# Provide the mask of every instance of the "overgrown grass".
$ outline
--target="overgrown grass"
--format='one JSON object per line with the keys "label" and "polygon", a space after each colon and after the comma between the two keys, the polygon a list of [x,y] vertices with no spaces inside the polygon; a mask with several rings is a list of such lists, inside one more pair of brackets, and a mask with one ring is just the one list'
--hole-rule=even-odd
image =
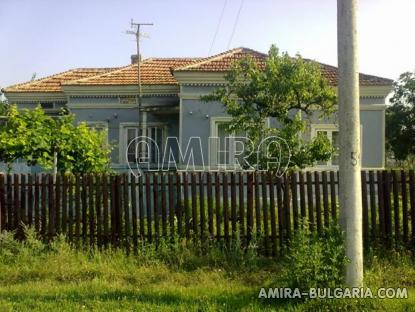
{"label": "overgrown grass", "polygon": [[261,287],[287,287],[287,281],[292,265],[283,261],[267,259],[256,256],[256,246],[254,241],[249,248],[243,250],[237,239],[228,247],[217,244],[206,246],[201,246],[191,242],[177,239],[173,242],[161,242],[157,248],[153,245],[141,246],[137,254],[128,256],[121,250],[107,250],[73,249],[62,237],[47,245],[39,241],[32,230],[28,230],[26,242],[17,242],[10,233],[1,233],[0,241],[0,311],[288,311],[369,311],[378,310],[411,311],[414,305],[415,267],[411,255],[401,252],[390,253],[387,257],[371,256],[371,261],[367,263],[366,284],[371,287],[411,287],[408,300],[315,300],[301,301],[257,298]]}

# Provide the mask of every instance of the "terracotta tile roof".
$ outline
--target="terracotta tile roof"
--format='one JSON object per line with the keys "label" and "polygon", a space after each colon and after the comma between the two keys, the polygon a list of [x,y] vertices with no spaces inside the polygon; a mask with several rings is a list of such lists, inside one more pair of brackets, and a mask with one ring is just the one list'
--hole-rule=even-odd
{"label": "terracotta tile roof", "polygon": [[240,47],[242,48],[237,48],[209,57],[202,59],[199,61],[189,65],[176,68],[175,71],[188,71],[211,72],[225,72],[229,70],[234,62],[244,57],[249,56],[253,58],[257,63],[262,64],[267,56],[267,55],[251,49]]}
{"label": "terracotta tile roof", "polygon": [[[140,67],[141,83],[144,85],[167,85],[178,84],[171,71],[175,68],[191,64],[200,59],[198,58],[150,58],[142,61]],[[138,83],[138,68],[137,64],[133,64],[110,72],[95,76],[71,81],[64,83],[64,85],[77,85],[81,86],[90,85],[133,85]]]}
{"label": "terracotta tile roof", "polygon": [[[253,58],[262,68],[267,55],[251,49],[241,47],[227,51],[211,57],[206,58],[192,64],[174,69],[178,72],[184,71],[191,72],[225,72],[229,70],[234,62],[244,57],[249,56]],[[361,86],[387,86],[392,85],[393,80],[385,78],[364,74],[360,74],[359,77]],[[337,73],[337,68],[326,64],[318,63],[321,67],[322,73],[334,87],[338,82]],[[306,59],[308,61],[312,61],[307,59]]]}
{"label": "terracotta tile roof", "polygon": [[[360,86],[391,86],[393,82],[393,80],[376,76],[360,73],[359,74],[359,82]],[[320,66],[323,74],[329,81],[331,85],[336,86],[337,86],[338,82],[338,71],[337,67],[321,63],[318,63]],[[308,61],[312,61],[307,59],[306,59]]]}
{"label": "terracotta tile roof", "polygon": [[[233,62],[238,60],[245,56],[249,55],[262,66],[267,55],[247,48],[237,48],[206,58],[151,58],[143,60],[140,67],[141,71],[141,80],[143,85],[175,85],[178,84],[172,72],[225,72],[229,70]],[[9,92],[63,92],[61,85],[76,86],[94,86],[99,85],[103,86],[116,85],[133,85],[137,84],[137,63],[123,67],[113,68],[91,68],[75,69],[40,79],[8,87],[2,91]],[[360,74],[360,86],[390,86],[393,81],[389,79],[363,74]],[[337,67],[319,63],[324,75],[333,86],[337,85]]]}
{"label": "terracotta tile roof", "polygon": [[2,91],[6,92],[62,92],[61,85],[64,82],[83,78],[97,75],[111,71],[116,68],[80,68],[78,69],[74,69],[46,77],[23,83],[7,87]]}

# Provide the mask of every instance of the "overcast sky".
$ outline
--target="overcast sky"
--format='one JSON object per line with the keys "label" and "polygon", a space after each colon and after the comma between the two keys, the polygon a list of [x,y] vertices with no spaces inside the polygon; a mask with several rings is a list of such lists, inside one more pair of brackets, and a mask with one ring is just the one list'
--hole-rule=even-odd
{"label": "overcast sky", "polygon": [[[142,53],[144,57],[157,56],[163,57],[176,56],[207,56],[213,42],[212,54],[236,47],[243,46],[266,52],[272,43],[291,54],[299,52],[302,56],[333,65],[337,65],[336,22],[336,0],[243,0],[238,22],[235,23],[242,0],[40,0],[0,0],[0,87],[30,80],[34,72],[38,78],[73,68],[86,67],[108,67],[125,65],[130,62],[130,55],[136,51],[133,37],[125,34],[131,18],[143,22],[153,22],[154,26],[143,29],[151,38],[142,39]],[[359,0],[360,72],[396,79],[402,71],[415,70],[415,42],[413,33],[415,29],[415,0]],[[225,1],[226,5],[217,36],[214,43],[213,39]]]}

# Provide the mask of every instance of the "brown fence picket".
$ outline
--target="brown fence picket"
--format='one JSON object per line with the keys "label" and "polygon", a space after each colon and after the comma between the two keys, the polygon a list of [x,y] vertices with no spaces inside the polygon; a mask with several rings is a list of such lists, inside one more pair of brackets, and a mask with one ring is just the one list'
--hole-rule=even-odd
{"label": "brown fence picket", "polygon": [[284,193],[283,195],[285,215],[285,226],[286,238],[290,240],[291,234],[291,221],[290,196],[291,198],[290,191],[289,177],[286,173],[283,177],[284,177],[283,182],[284,180]]}
{"label": "brown fence picket", "polygon": [[221,209],[221,204],[220,189],[221,191],[220,184],[220,175],[216,171],[215,176],[215,203],[216,223],[216,236],[217,240],[221,240],[221,220],[222,220],[221,216],[221,212],[220,207]]}
{"label": "brown fence picket", "polygon": [[230,220],[231,218],[232,232],[232,239],[235,239],[236,237],[236,204],[237,206],[236,197],[236,186],[235,173],[233,172],[229,175],[231,175],[230,188],[231,186],[231,215]]}
{"label": "brown fence picket", "polygon": [[310,226],[310,230],[313,231],[314,229],[314,213],[313,194],[313,185],[312,176],[311,172],[308,171],[306,174],[307,180],[306,178],[307,190],[307,195],[308,215],[308,219]]}
{"label": "brown fence picket", "polygon": [[157,173],[153,173],[155,174],[152,174],[153,178],[153,203],[154,209],[153,207],[154,217],[154,226],[155,230],[154,231],[155,237],[155,241],[158,242],[160,237],[160,233],[159,214],[160,213],[159,206],[159,188],[158,190],[159,184],[159,176]]}
{"label": "brown fence picket", "polygon": [[13,198],[12,200],[13,193],[12,174],[7,174],[6,192],[7,198],[7,215],[8,219],[7,220],[8,230],[13,230],[14,228],[14,224],[13,205]]}
{"label": "brown fence picket", "polygon": [[[269,195],[270,197],[270,211],[271,239],[271,248],[272,256],[275,256],[277,253],[277,234],[276,221],[275,192],[274,194],[275,188],[273,180],[274,177],[271,171],[268,174]],[[279,199],[280,196],[280,191],[279,189],[280,185],[278,185],[277,188],[277,195]],[[278,209],[280,209],[280,200],[278,199]],[[279,225],[280,233],[280,241],[281,239],[281,229]],[[280,220],[280,216],[279,215],[278,221]]]}
{"label": "brown fence picket", "polygon": [[169,219],[170,231],[170,236],[173,238],[175,235],[174,218],[175,214],[175,210],[174,199],[175,201],[174,195],[173,174],[169,173],[168,176],[168,203],[169,201],[168,210]]}
{"label": "brown fence picket", "polygon": [[260,177],[259,173],[255,173],[253,174],[254,178],[254,183],[255,203],[255,221],[256,231],[258,238],[261,234],[262,229],[261,226],[261,213],[260,206],[261,208],[260,197],[259,178]]}
{"label": "brown fence picket", "polygon": [[98,173],[95,177],[95,202],[96,224],[96,242],[98,247],[100,247],[103,245],[102,228],[103,223],[102,208],[102,200],[101,202],[103,190],[102,185],[102,176]]}
{"label": "brown fence picket", "polygon": [[183,236],[183,208],[182,197],[181,176],[183,176],[179,173],[175,173],[176,181],[176,189],[175,187],[176,193],[177,202],[176,206],[177,224],[177,231],[179,236]]}
{"label": "brown fence picket", "polygon": [[208,215],[208,226],[209,238],[212,239],[214,235],[214,224],[213,205],[213,198],[212,179],[212,174],[207,174],[207,195]]}
{"label": "brown fence picket", "polygon": [[239,190],[238,188],[239,198],[238,202],[239,208],[239,236],[241,237],[245,237],[245,204],[244,187],[245,189],[244,177],[243,173],[239,172],[238,175],[238,182]]}
{"label": "brown fence picket", "polygon": [[198,175],[199,179],[199,197],[200,217],[200,236],[202,241],[206,240],[205,239],[205,233],[206,229],[205,224],[206,226],[205,205],[205,193],[204,174],[200,171]]}
{"label": "brown fence picket", "polygon": [[393,204],[394,210],[393,208],[394,218],[394,235],[395,243],[396,243],[401,240],[400,239],[400,219],[399,202],[398,177],[396,170],[392,170],[392,180],[393,186],[392,184],[393,198]]}
{"label": "brown fence picket", "polygon": [[293,217],[293,222],[294,230],[297,230],[298,228],[298,216],[299,218],[298,209],[298,204],[297,195],[298,197],[297,188],[297,174],[296,172],[292,172],[290,176],[291,190],[292,205]]}
{"label": "brown fence picket", "polygon": [[377,216],[376,204],[375,195],[376,197],[375,190],[375,184],[374,171],[369,171],[369,194],[370,202],[371,222],[371,238],[374,242],[377,237],[378,230],[377,229],[377,220],[376,216]]}
{"label": "brown fence picket", "polygon": [[305,193],[305,189],[304,178],[304,174],[303,172],[299,172],[299,182],[300,200],[300,210],[301,218],[304,219],[306,218],[306,212]]}
{"label": "brown fence picket", "polygon": [[96,245],[95,244],[95,222],[94,201],[94,184],[95,186],[94,176],[90,175],[88,176],[87,187],[87,206],[88,226],[89,244],[92,246]]}
{"label": "brown fence picket", "polygon": [[67,229],[68,209],[68,175],[64,174],[62,177],[62,198],[61,211],[62,215],[61,216],[62,220],[60,225],[61,229],[61,232],[66,234],[67,233]]}
{"label": "brown fence picket", "polygon": [[[38,175],[24,174],[0,175],[0,229],[16,231],[16,237],[23,238],[22,224],[33,225],[43,239],[50,240],[60,233],[68,235],[69,241],[79,245],[80,240],[91,245],[105,246],[109,244],[137,251],[139,238],[158,242],[161,237],[172,239],[176,235],[197,238],[202,241],[207,239],[224,240],[229,247],[230,240],[239,237],[243,244],[249,243],[254,231],[263,238],[259,250],[265,254],[275,256],[285,247],[292,231],[298,229],[300,216],[307,217],[312,229],[320,233],[336,215],[338,177],[334,171],[316,172],[295,172],[278,177],[272,172],[252,172],[146,173],[138,179],[126,174],[116,175],[58,175],[46,174]],[[376,242],[389,248],[392,242],[397,244],[415,241],[415,177],[414,170],[407,171],[363,170],[361,174],[363,219],[363,236],[365,248]]]}
{"label": "brown fence picket", "polygon": [[109,197],[110,187],[108,184],[109,182],[107,174],[103,174],[101,179],[102,183],[102,198],[103,200],[102,211],[103,227],[102,225],[103,231],[103,246],[107,246],[110,241],[109,224],[109,218],[110,220],[109,213]]}
{"label": "brown fence picket", "polygon": [[285,240],[286,221],[285,216],[285,207],[283,206],[282,195],[282,191],[283,193],[281,179],[282,178],[278,177],[276,179],[277,202],[278,216],[278,227],[279,239],[280,247],[282,250]]}
{"label": "brown fence picket", "polygon": [[267,177],[265,172],[261,172],[261,178],[262,198],[262,208],[263,214],[264,234],[264,241],[265,255],[269,257],[269,221],[268,214],[267,193]]}
{"label": "brown fence picket", "polygon": [[410,170],[409,173],[409,190],[410,200],[411,214],[412,234],[412,241],[415,242],[415,175],[414,170]]}
{"label": "brown fence picket", "polygon": [[363,219],[363,237],[364,245],[365,247],[369,246],[369,232],[368,217],[369,219],[368,212],[368,207],[367,192],[366,171],[361,171],[361,175],[362,199]]}
{"label": "brown fence picket", "polygon": [[54,182],[54,177],[51,173],[48,176],[48,196],[49,194],[48,201],[48,226],[49,224],[48,231],[48,239],[51,240],[54,236],[56,232],[55,231],[55,216],[56,212],[55,207],[55,203]]}
{"label": "brown fence picket", "polygon": [[332,220],[336,220],[337,218],[337,207],[336,188],[335,175],[334,171],[330,171],[330,196],[331,212]]}
{"label": "brown fence picket", "polygon": [[20,220],[19,229],[22,231],[21,234],[22,239],[24,236],[23,229],[22,225],[27,225],[26,214],[26,195],[27,191],[26,186],[27,188],[26,180],[26,176],[27,175],[24,174],[20,175],[20,205],[19,210],[20,208]]}
{"label": "brown fence picket", "polygon": [[403,239],[404,243],[408,243],[408,235],[409,231],[408,224],[408,206],[407,185],[407,181],[406,172],[403,170],[401,170],[401,183],[402,203],[402,221],[403,235]]}
{"label": "brown fence picket", "polygon": [[[29,173],[28,176],[28,186],[27,191],[28,195],[27,200],[27,220],[26,222],[29,227],[32,227],[33,225],[33,214],[34,208],[33,210],[34,204],[34,190],[33,175]],[[0,201],[1,203],[1,198]],[[0,178],[1,180],[1,176]],[[1,190],[1,186],[0,188]]]}
{"label": "brown fence picket", "polygon": [[139,209],[139,220],[140,230],[139,229],[141,241],[145,239],[145,215],[144,196],[144,182],[144,178],[141,174],[138,179],[138,183]]}
{"label": "brown fence picket", "polygon": [[190,236],[190,221],[189,202],[189,190],[188,177],[188,173],[184,172],[183,175],[183,185],[184,203],[185,223],[185,233],[187,238],[191,237]]}
{"label": "brown fence picket", "polygon": [[69,239],[72,243],[73,241],[73,232],[74,212],[74,207],[75,209],[74,202],[74,177],[72,176],[68,176],[68,208],[67,212],[68,218],[67,220],[68,222],[67,226]]}
{"label": "brown fence picket", "polygon": [[193,173],[191,175],[191,193],[192,213],[192,228],[194,237],[197,237],[198,232],[198,228],[197,223],[198,225],[197,208],[197,198],[196,179],[196,175],[197,174]]}
{"label": "brown fence picket", "polygon": [[55,233],[59,234],[61,231],[61,190],[62,186],[61,175],[60,173],[56,174],[56,181],[54,186],[54,190],[55,194],[54,193],[55,201],[54,207],[55,213],[54,211],[55,225]]}
{"label": "brown fence picket", "polygon": [[321,215],[321,204],[320,185],[320,175],[318,171],[315,171],[314,174],[314,179],[315,179],[314,183],[315,189],[314,188],[315,194],[315,201],[316,213],[316,217],[317,229],[318,233],[321,233],[322,228]]}
{"label": "brown fence picket", "polygon": [[88,227],[88,198],[87,194],[88,186],[88,180],[89,176],[88,175],[84,175],[83,174],[81,182],[82,181],[81,199],[82,205],[81,209],[82,215],[81,220],[82,218],[82,238],[83,244],[87,245]]}
{"label": "brown fence picket", "polygon": [[384,188],[384,207],[385,227],[385,231],[388,242],[388,244],[391,244],[392,234],[392,229],[391,202],[390,173],[386,170],[382,172],[382,176]]}
{"label": "brown fence picket", "polygon": [[378,197],[379,219],[380,237],[381,239],[385,239],[386,237],[385,217],[385,213],[384,198],[385,200],[384,193],[384,184],[382,171],[378,171],[377,173],[377,177]]}
{"label": "brown fence picket", "polygon": [[123,217],[120,218],[121,222],[120,221],[121,227],[124,225],[124,229],[120,231],[120,233],[121,237],[124,233],[124,246],[128,254],[130,250],[131,226],[131,222],[129,204],[129,185],[128,174],[124,173],[122,176],[122,209],[120,209],[122,212]]}
{"label": "brown fence picket", "polygon": [[14,228],[15,230],[19,228],[21,220],[20,214],[21,214],[20,210],[19,197],[19,176],[18,174],[14,174],[13,179],[13,210]]}
{"label": "brown fence picket", "polygon": [[248,242],[251,240],[253,232],[253,205],[254,197],[253,191],[254,193],[253,185],[253,181],[254,177],[253,173],[249,172],[247,175],[247,238]]}
{"label": "brown fence picket", "polygon": [[151,181],[150,178],[151,178],[150,174],[146,174],[145,176],[146,202],[147,212],[146,210],[147,216],[147,240],[152,243],[152,218],[151,199],[151,184],[150,186]]}
{"label": "brown fence picket", "polygon": [[228,196],[228,180],[227,173],[223,171],[222,176],[222,183],[223,189],[222,187],[223,193],[223,212],[224,230],[224,234],[225,242],[229,244],[229,225]]}
{"label": "brown fence picket", "polygon": [[330,221],[330,217],[328,195],[328,186],[327,173],[328,172],[324,171],[322,173],[322,180],[323,200],[323,208],[324,222],[324,226],[327,227],[329,226]]}
{"label": "brown fence picket", "polygon": [[34,193],[34,226],[36,231],[39,232],[40,232],[40,203],[41,199],[40,197],[41,179],[40,181],[41,176],[36,174],[35,173],[34,180],[35,184]]}
{"label": "brown fence picket", "polygon": [[78,245],[80,241],[81,229],[81,176],[78,174],[76,174],[75,191],[75,236],[76,242]]}
{"label": "brown fence picket", "polygon": [[164,238],[167,237],[167,216],[166,197],[165,180],[166,176],[164,172],[160,174],[160,182],[161,202],[162,231],[162,235]]}
{"label": "brown fence picket", "polygon": [[110,201],[111,199],[110,206],[110,213],[111,235],[111,242],[114,247],[117,243],[117,214],[118,196],[117,185],[118,181],[118,177],[111,175],[110,178]]}
{"label": "brown fence picket", "polygon": [[0,209],[1,213],[0,214],[1,222],[1,226],[0,228],[1,232],[7,230],[7,216],[6,197],[5,179],[5,175],[4,174],[0,174]]}

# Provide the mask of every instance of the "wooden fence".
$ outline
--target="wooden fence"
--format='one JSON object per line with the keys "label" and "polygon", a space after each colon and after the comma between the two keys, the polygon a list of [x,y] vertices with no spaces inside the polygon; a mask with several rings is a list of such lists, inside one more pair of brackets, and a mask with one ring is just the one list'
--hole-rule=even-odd
{"label": "wooden fence", "polygon": [[[333,171],[311,172],[297,172],[278,177],[272,172],[246,172],[148,173],[139,178],[128,175],[58,175],[55,182],[52,175],[32,175],[28,174],[0,175],[0,230],[14,230],[17,236],[22,235],[23,224],[34,227],[44,239],[50,239],[62,232],[75,244],[84,243],[101,246],[113,245],[136,249],[140,242],[158,242],[161,237],[169,239],[175,236],[228,242],[239,237],[243,243],[249,242],[253,236],[258,237],[261,250],[267,255],[277,255],[298,226],[301,218],[308,220],[313,231],[319,232],[338,216],[338,173]],[[362,171],[363,217],[364,242],[366,247],[372,244],[391,246],[395,244],[409,244],[415,242],[415,171]]]}

